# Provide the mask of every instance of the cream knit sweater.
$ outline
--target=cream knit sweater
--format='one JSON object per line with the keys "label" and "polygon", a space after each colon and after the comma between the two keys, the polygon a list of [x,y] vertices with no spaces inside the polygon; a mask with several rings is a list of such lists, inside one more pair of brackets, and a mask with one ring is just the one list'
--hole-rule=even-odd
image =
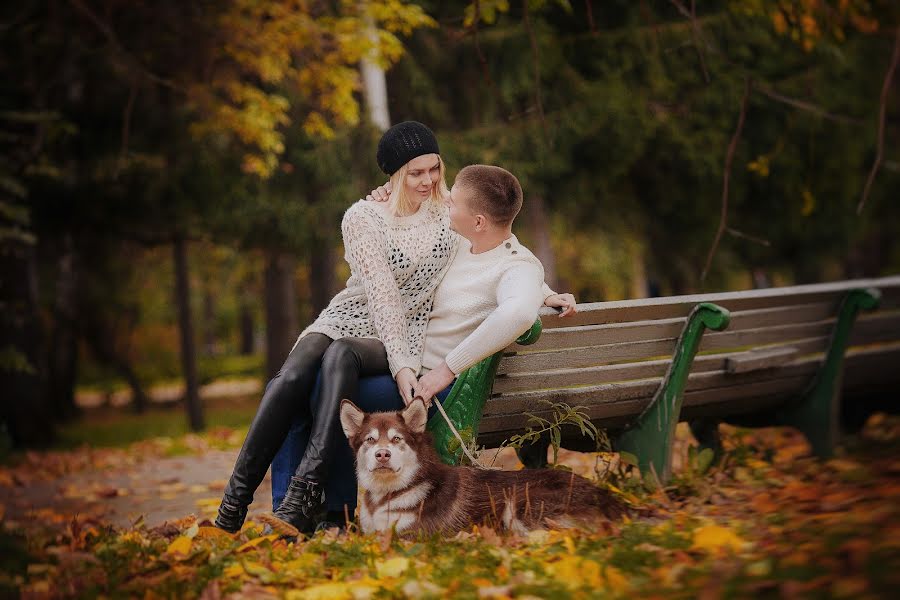
{"label": "cream knit sweater", "polygon": [[346,211],[342,223],[345,257],[352,272],[345,289],[338,293],[312,324],[300,334],[300,338],[312,332],[322,333],[334,339],[345,337],[377,338],[384,343],[392,376],[406,366],[416,373],[420,370],[426,326],[435,290],[458,244],[459,236],[450,230],[448,211],[444,204],[426,200],[415,214],[405,217],[393,217],[384,204],[360,200]]}
{"label": "cream knit sweater", "polygon": [[478,254],[471,254],[471,244],[464,238],[460,239],[459,248],[435,294],[433,306],[425,335],[425,345],[422,363],[426,369],[435,369],[445,360],[449,368],[456,374],[509,345],[533,324],[545,297],[555,293],[543,284],[544,272],[540,261],[513,236],[494,249]]}

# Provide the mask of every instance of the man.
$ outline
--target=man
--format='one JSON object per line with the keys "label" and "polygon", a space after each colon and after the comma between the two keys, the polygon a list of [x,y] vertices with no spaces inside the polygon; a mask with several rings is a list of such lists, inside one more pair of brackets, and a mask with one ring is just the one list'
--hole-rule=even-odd
{"label": "man", "polygon": [[437,290],[426,331],[425,345],[422,364],[428,370],[419,380],[414,393],[428,401],[453,382],[456,376],[472,365],[506,347],[532,325],[542,304],[564,307],[563,316],[575,313],[575,298],[570,294],[556,294],[543,284],[544,274],[541,262],[512,235],[511,227],[522,206],[523,194],[518,180],[508,171],[497,166],[470,165],[460,171],[448,197],[451,226],[462,237],[459,248]]}
{"label": "man", "polygon": [[[434,397],[445,399],[456,376],[481,360],[508,346],[533,324],[542,305],[562,308],[561,317],[576,313],[575,298],[570,294],[557,294],[543,283],[543,268],[539,260],[512,235],[511,227],[522,206],[523,196],[521,185],[509,171],[496,166],[470,165],[460,171],[447,199],[451,226],[462,238],[444,277],[437,288],[426,331],[422,361],[424,373],[403,396],[409,399],[419,396],[429,401]],[[356,485],[352,454],[344,444],[335,450],[333,466],[326,491],[327,516],[319,527],[339,526],[344,520],[344,505],[350,517],[356,502]],[[359,406],[367,411],[402,409],[404,403],[392,378],[385,376],[363,379],[360,384]],[[299,448],[305,446],[306,431],[294,429],[272,463],[273,502],[278,505],[294,470]],[[378,201],[388,200],[390,189],[382,187],[372,192],[371,199]]]}

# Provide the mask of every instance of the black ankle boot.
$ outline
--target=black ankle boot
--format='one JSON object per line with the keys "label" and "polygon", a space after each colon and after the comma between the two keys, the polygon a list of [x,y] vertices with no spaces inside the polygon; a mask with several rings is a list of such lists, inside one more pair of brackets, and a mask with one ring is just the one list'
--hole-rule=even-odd
{"label": "black ankle boot", "polygon": [[309,533],[313,531],[317,515],[323,503],[323,491],[321,485],[316,481],[292,476],[291,482],[281,503],[273,514],[278,518],[294,527],[301,533]]}
{"label": "black ankle boot", "polygon": [[227,532],[232,533],[238,532],[241,528],[247,515],[248,507],[240,503],[230,496],[225,495],[220,505],[216,519],[214,524],[219,528]]}

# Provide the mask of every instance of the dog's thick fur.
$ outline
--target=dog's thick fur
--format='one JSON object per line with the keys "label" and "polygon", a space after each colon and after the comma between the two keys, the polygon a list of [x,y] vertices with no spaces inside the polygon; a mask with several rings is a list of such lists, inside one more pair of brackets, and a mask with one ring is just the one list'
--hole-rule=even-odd
{"label": "dog's thick fur", "polygon": [[584,525],[602,519],[617,519],[626,512],[625,506],[608,491],[571,472],[549,469],[511,471],[485,470],[469,467],[452,467],[442,463],[433,447],[431,437],[425,430],[427,411],[423,402],[418,398],[403,411],[366,414],[348,400],[341,402],[340,421],[355,454],[358,483],[365,491],[360,510],[361,528],[366,533],[388,530],[395,526],[398,532],[415,532],[453,534],[479,523],[520,533],[549,526]]}

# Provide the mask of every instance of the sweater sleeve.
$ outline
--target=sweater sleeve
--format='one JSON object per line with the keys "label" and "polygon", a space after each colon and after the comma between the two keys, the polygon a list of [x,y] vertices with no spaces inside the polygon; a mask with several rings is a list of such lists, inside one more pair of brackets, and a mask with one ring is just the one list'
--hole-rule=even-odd
{"label": "sweater sleeve", "polygon": [[529,262],[519,262],[506,269],[498,284],[496,293],[497,307],[478,327],[447,355],[445,361],[452,372],[458,374],[483,359],[506,347],[513,342],[534,323],[544,299],[542,287],[543,271],[540,265]]}
{"label": "sweater sleeve", "polygon": [[366,294],[370,318],[378,337],[385,347],[392,376],[406,366],[418,374],[420,361],[410,353],[404,304],[388,260],[386,248],[387,242],[383,232],[373,222],[371,217],[360,210],[355,210],[351,207],[346,213],[342,222],[342,233],[348,262],[353,273],[362,280]]}
{"label": "sweater sleeve", "polygon": [[550,296],[556,295],[557,292],[553,291],[544,281],[542,284],[542,294],[543,300]]}

